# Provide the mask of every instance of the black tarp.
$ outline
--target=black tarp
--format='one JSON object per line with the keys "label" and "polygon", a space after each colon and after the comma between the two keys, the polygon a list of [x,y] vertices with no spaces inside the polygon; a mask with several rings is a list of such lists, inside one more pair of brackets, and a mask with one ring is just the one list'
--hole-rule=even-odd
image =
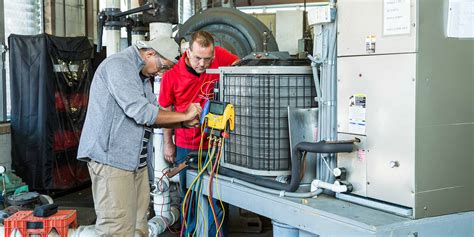
{"label": "black tarp", "polygon": [[74,187],[89,180],[85,163],[76,160],[78,142],[85,116],[90,85],[93,76],[91,60],[93,49],[87,37],[58,37],[45,34],[31,36],[13,35],[9,36],[10,58],[11,107],[12,157],[12,166],[15,172],[34,190],[62,190]]}

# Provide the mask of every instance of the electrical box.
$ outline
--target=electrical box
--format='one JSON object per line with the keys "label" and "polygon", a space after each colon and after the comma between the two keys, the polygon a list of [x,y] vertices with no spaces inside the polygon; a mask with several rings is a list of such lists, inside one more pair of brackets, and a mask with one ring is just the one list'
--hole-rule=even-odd
{"label": "electrical box", "polygon": [[338,0],[337,114],[338,138],[357,137],[362,141],[355,153],[337,155],[338,167],[344,167],[348,172],[347,180],[355,186],[350,198],[367,200],[410,209],[409,216],[419,218],[474,210],[474,156],[471,148],[474,141],[474,119],[472,111],[474,104],[472,97],[474,93],[472,68],[474,51],[474,42],[472,38],[460,40],[446,37],[445,31],[446,25],[445,17],[449,10],[444,0],[372,0],[366,1]]}
{"label": "electrical box", "polygon": [[[363,169],[367,180],[352,179],[349,175],[349,183],[360,183],[366,191],[365,196],[409,207],[414,207],[414,178],[415,136],[415,92],[416,54],[396,54],[391,55],[364,57],[344,57],[338,59],[338,132],[346,134],[356,134],[365,138],[365,145],[352,155],[358,156],[349,158],[366,164],[366,169]],[[358,94],[365,96],[365,108],[355,106],[352,98]],[[363,121],[367,121],[364,126],[354,127],[354,122],[358,124]],[[345,160],[344,155],[338,154],[339,162]],[[385,67],[396,63],[397,67]],[[391,166],[395,162],[398,166]]]}
{"label": "electrical box", "polygon": [[303,20],[304,16],[304,12],[301,10],[293,10],[289,11],[276,11],[276,32],[275,37],[280,51],[288,51],[292,55],[299,53],[298,48],[298,40],[303,38],[304,30]]}
{"label": "electrical box", "polygon": [[316,6],[308,10],[308,24],[311,25],[321,24],[333,22],[335,18],[336,9],[327,4],[327,5]]}
{"label": "electrical box", "polygon": [[[417,35],[418,27],[416,23],[418,13],[415,0],[403,0],[399,1],[391,0],[368,0],[364,1],[346,0],[340,0],[338,4],[338,56],[365,55],[377,55],[395,53],[415,53],[416,49]],[[400,2],[398,3],[389,4],[393,2]]]}

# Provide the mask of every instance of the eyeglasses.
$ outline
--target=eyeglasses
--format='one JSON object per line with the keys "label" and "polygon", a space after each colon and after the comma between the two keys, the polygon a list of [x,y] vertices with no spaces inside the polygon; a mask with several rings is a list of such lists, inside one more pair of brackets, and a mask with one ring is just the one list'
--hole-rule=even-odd
{"label": "eyeglasses", "polygon": [[[156,65],[157,71],[158,73],[162,73],[166,72],[166,71],[171,69],[173,66],[174,65],[165,64],[161,58],[161,57],[158,56],[157,58],[157,62]],[[159,64],[158,62],[159,60]]]}
{"label": "eyeglasses", "polygon": [[214,56],[205,58],[200,57],[193,55],[191,50],[188,50],[189,54],[189,55],[191,59],[192,60],[196,62],[200,62],[202,60],[205,64],[209,64],[214,58]]}

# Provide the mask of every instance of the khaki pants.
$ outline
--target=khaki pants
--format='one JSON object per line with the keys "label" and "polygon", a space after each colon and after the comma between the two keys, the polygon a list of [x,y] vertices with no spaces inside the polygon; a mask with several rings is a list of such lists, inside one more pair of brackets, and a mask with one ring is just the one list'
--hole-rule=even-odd
{"label": "khaki pants", "polygon": [[96,215],[97,215],[96,228],[96,234],[99,236],[123,236],[129,237],[134,236],[135,230],[148,236],[147,211],[150,200],[147,168],[143,168],[135,172],[123,170],[99,163],[90,160],[88,167],[92,183],[92,190]]}

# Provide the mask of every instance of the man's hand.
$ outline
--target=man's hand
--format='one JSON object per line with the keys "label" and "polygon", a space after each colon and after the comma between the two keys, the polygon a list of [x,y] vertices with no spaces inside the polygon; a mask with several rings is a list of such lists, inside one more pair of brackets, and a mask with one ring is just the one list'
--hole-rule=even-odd
{"label": "man's hand", "polygon": [[200,121],[198,119],[194,119],[192,120],[184,121],[183,123],[184,127],[188,128],[197,127],[200,125]]}
{"label": "man's hand", "polygon": [[187,109],[185,112],[186,120],[186,121],[190,120],[194,120],[196,117],[197,116],[199,117],[201,115],[202,109],[199,103],[192,103]]}
{"label": "man's hand", "polygon": [[174,163],[176,154],[176,146],[172,142],[168,143],[165,142],[164,147],[164,156],[165,160],[169,162],[170,163]]}

